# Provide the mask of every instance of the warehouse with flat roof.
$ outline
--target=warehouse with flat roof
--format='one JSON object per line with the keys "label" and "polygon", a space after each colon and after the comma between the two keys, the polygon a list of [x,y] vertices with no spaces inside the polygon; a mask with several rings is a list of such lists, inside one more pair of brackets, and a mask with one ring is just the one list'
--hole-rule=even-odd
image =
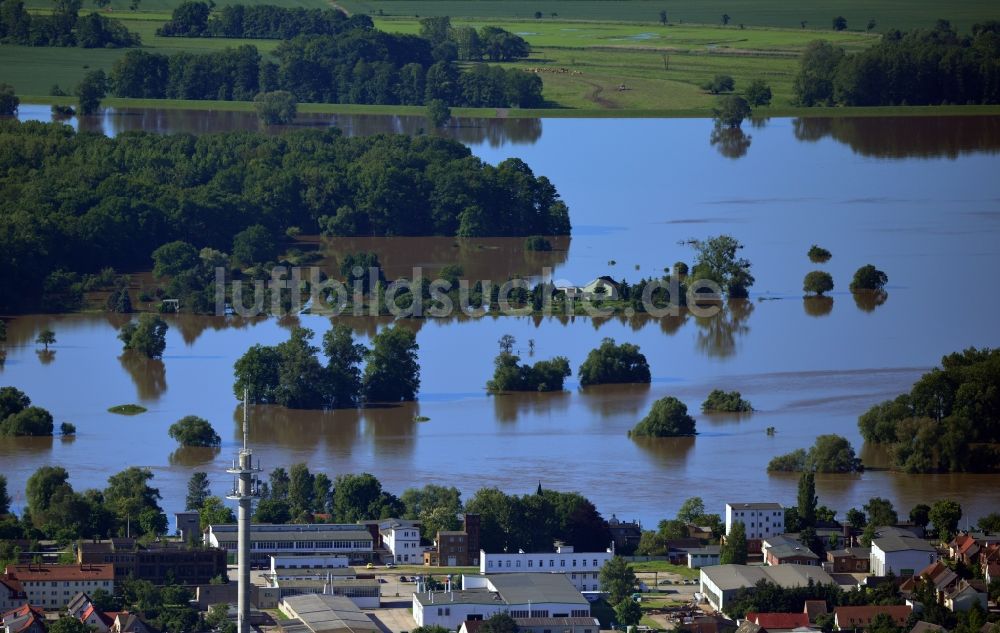
{"label": "warehouse with flat roof", "polygon": [[722,611],[724,607],[740,590],[752,588],[762,579],[784,588],[789,588],[806,586],[810,580],[815,584],[836,584],[833,578],[819,566],[792,564],[786,564],[774,566],[753,566],[728,564],[702,567],[700,571],[700,591],[715,609]]}

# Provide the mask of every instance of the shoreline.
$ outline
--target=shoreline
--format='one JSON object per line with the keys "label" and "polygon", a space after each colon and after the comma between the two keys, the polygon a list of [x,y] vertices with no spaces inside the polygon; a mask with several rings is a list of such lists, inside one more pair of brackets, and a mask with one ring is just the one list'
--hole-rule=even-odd
{"label": "shoreline", "polygon": [[[994,105],[825,107],[762,107],[753,114],[758,117],[811,118],[939,116],[1000,116],[1000,104]],[[490,119],[557,118],[577,118],[582,119],[605,118],[635,119],[650,118],[713,118],[712,108],[678,109],[614,109],[542,108],[536,109],[452,108],[452,116],[460,117]],[[241,112],[254,112],[253,103],[248,101],[224,101],[108,98],[101,101],[103,107]],[[300,103],[297,111],[302,114],[338,114],[424,117],[426,109],[420,106]],[[20,102],[24,105],[75,105],[76,98],[33,95],[23,95]]]}

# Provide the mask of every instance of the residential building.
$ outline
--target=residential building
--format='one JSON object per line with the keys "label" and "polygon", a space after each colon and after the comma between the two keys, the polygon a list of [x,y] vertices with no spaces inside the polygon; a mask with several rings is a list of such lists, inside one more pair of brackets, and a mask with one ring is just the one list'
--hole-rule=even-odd
{"label": "residential building", "polygon": [[395,563],[418,564],[423,562],[423,548],[420,543],[421,536],[419,522],[392,519],[381,523],[379,529],[382,543],[392,556]]}
{"label": "residential building", "polygon": [[0,574],[0,613],[5,613],[23,605],[27,599],[26,595],[19,581],[7,574]]}
{"label": "residential building", "polygon": [[781,505],[777,503],[727,503],[725,510],[725,526],[727,535],[731,531],[733,523],[738,521],[744,523],[749,552],[754,553],[760,552],[763,539],[785,533],[784,520],[784,511]]}
{"label": "residential building", "polygon": [[982,580],[973,580],[969,581],[962,579],[957,582],[953,588],[944,595],[944,606],[954,612],[964,612],[970,610],[975,604],[979,604],[984,611],[988,611],[988,594],[987,587]]}
{"label": "residential building", "polygon": [[184,585],[209,584],[214,577],[225,576],[227,569],[226,550],[215,547],[193,546],[186,542],[170,541],[158,541],[142,545],[135,539],[113,538],[104,540],[88,540],[77,542],[77,561],[82,564],[109,564],[113,566],[116,582],[131,577],[149,581],[157,585],[177,583]]}
{"label": "residential building", "polygon": [[827,552],[827,559],[831,565],[833,573],[868,573],[870,570],[870,561],[871,549],[862,547],[848,547],[843,549],[830,551]]}
{"label": "residential building", "polygon": [[714,545],[697,548],[687,549],[687,567],[693,569],[699,569],[706,566],[717,565],[720,563],[721,550],[720,546]]}
{"label": "residential building", "polygon": [[[251,562],[256,566],[269,567],[271,555],[301,554],[306,555],[344,555],[352,562],[365,563],[374,559],[374,539],[368,530],[356,524],[255,524],[250,525],[251,547]],[[204,537],[204,544],[236,551],[237,524],[209,525]]]}
{"label": "residential building", "polygon": [[631,555],[638,546],[641,538],[642,530],[641,522],[635,521],[628,522],[619,520],[614,513],[607,523],[615,548],[616,552],[622,555]]}
{"label": "residential building", "polygon": [[[599,633],[600,629],[599,621],[594,617],[560,618],[515,618],[514,620],[518,628],[519,633],[550,633],[554,631],[558,633]],[[466,620],[460,627],[458,633],[477,633],[485,620]]]}
{"label": "residential building", "polygon": [[200,526],[200,515],[198,511],[175,512],[175,532],[180,538],[182,542],[187,543],[200,542],[202,536]]}
{"label": "residential building", "polygon": [[727,603],[741,590],[754,588],[760,580],[765,580],[784,588],[802,587],[807,585],[811,579],[814,584],[836,584],[833,578],[818,566],[787,564],[772,566],[753,566],[728,564],[704,567],[700,569],[700,591],[708,602],[717,610],[722,611]]}
{"label": "residential building", "polygon": [[761,550],[765,561],[768,565],[790,564],[811,565],[820,565],[819,557],[807,547],[803,545],[791,535],[775,535],[762,540]]}
{"label": "residential building", "polygon": [[66,607],[66,612],[71,616],[79,620],[96,633],[108,633],[114,622],[113,616],[107,614],[97,608],[93,603],[88,594],[82,592],[75,595],[68,603]]}
{"label": "residential building", "polygon": [[154,629],[143,621],[137,615],[127,612],[119,612],[114,616],[114,620],[108,633],[159,633]]}
{"label": "residential building", "polygon": [[601,276],[588,283],[579,290],[584,297],[609,300],[619,298],[621,294],[621,287],[619,283],[610,276]]}
{"label": "residential building", "polygon": [[808,614],[804,612],[798,613],[763,613],[747,612],[744,619],[753,623],[770,633],[789,633],[794,630],[810,629],[810,622]]}
{"label": "residential building", "polygon": [[893,606],[841,606],[834,609],[834,625],[837,630],[864,629],[868,627],[876,616],[883,614],[890,616],[897,627],[905,626],[912,609],[907,605],[895,605]]}
{"label": "residential building", "polygon": [[413,617],[418,626],[440,625],[455,631],[466,620],[482,620],[504,611],[514,618],[591,618],[590,604],[563,574],[513,573],[508,574],[490,574],[483,576],[463,576],[461,591],[424,591],[421,586],[413,595]]}
{"label": "residential building", "polygon": [[45,617],[44,610],[38,608],[25,603],[19,608],[4,612],[0,616],[0,633],[46,633]]}
{"label": "residential building", "polygon": [[114,594],[115,583],[113,566],[109,564],[19,564],[7,566],[6,573],[16,579],[22,586],[29,604],[53,610],[64,608],[78,592],[91,592],[99,588]]}
{"label": "residential building", "polygon": [[439,531],[436,536],[434,548],[423,551],[424,565],[435,566],[468,566],[479,565],[480,545],[479,547],[480,517],[476,514],[465,514],[464,519],[464,529],[459,531]]}
{"label": "residential building", "polygon": [[342,596],[322,595],[302,595],[283,598],[278,607],[281,612],[291,619],[279,622],[284,633],[380,633],[379,626],[348,598]]}
{"label": "residential building", "polygon": [[805,600],[803,610],[808,616],[810,622],[815,623],[819,617],[828,614],[828,607],[825,600]]}
{"label": "residential building", "polygon": [[488,553],[481,550],[479,558],[480,574],[523,573],[549,573],[564,574],[578,591],[599,591],[599,571],[614,555],[611,549],[601,552],[576,552],[572,546],[559,544],[555,553]]}
{"label": "residential building", "polygon": [[983,566],[984,578],[988,584],[992,584],[994,582],[1000,581],[1000,563],[991,562]]}
{"label": "residential building", "polygon": [[891,573],[899,577],[911,576],[915,574],[916,570],[920,570],[937,560],[937,552],[933,545],[924,540],[911,537],[895,536],[885,536],[873,539],[870,557],[870,572],[877,576],[885,576]]}
{"label": "residential building", "polygon": [[930,623],[919,619],[910,630],[909,633],[945,633],[946,629],[941,625]]}

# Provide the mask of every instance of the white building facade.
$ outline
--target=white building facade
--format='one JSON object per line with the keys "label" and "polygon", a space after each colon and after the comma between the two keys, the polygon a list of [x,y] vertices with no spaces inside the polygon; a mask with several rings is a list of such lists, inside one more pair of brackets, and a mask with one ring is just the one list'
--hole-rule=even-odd
{"label": "white building facade", "polygon": [[480,574],[528,573],[550,573],[563,574],[578,591],[599,591],[599,570],[614,556],[610,549],[603,552],[575,552],[572,546],[560,545],[555,553],[490,553],[480,550]]}
{"label": "white building facade", "polygon": [[744,524],[747,540],[760,540],[785,533],[784,516],[784,510],[779,503],[727,503],[725,511],[725,522],[726,534],[730,533],[733,524],[738,521]]}
{"label": "white building facade", "polygon": [[498,613],[507,613],[514,618],[582,618],[591,617],[590,604],[561,574],[528,574],[523,573],[488,576],[463,576],[462,590],[431,592],[414,592],[413,597],[413,618],[418,626],[439,625],[455,631],[467,620],[485,620]]}
{"label": "white building facade", "polygon": [[380,532],[384,546],[393,556],[395,563],[414,564],[423,564],[423,548],[420,543],[421,536],[419,526],[406,522],[393,522],[380,527]]}
{"label": "white building facade", "polygon": [[45,564],[20,564],[7,566],[7,574],[14,577],[22,587],[28,603],[50,611],[65,608],[78,593],[91,593],[100,588],[114,594],[114,567],[110,564],[69,564],[65,565]]}
{"label": "white building facade", "polygon": [[[365,562],[371,561],[374,555],[374,540],[370,532],[357,524],[250,524],[251,546],[250,551],[251,559],[255,565],[270,565],[270,556],[304,555],[319,556],[341,555],[347,557],[349,561]],[[233,551],[237,550],[237,524],[218,524],[209,526],[204,535],[204,544]]]}
{"label": "white building facade", "polygon": [[938,558],[936,549],[928,542],[921,539],[895,536],[873,539],[870,556],[870,572],[876,576],[887,576],[890,572],[898,577],[911,576],[923,569],[928,565],[934,563]]}

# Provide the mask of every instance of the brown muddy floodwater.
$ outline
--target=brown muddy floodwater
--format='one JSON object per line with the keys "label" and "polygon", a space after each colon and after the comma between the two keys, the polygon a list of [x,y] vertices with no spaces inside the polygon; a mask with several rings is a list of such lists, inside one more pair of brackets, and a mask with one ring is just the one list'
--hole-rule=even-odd
{"label": "brown muddy floodwater", "polygon": [[[329,262],[354,249],[376,250],[391,277],[459,262],[472,280],[538,275],[548,266],[556,279],[582,285],[602,273],[634,280],[693,257],[686,240],[727,232],[741,239],[757,280],[750,301],[735,303],[717,318],[497,318],[400,321],[417,331],[422,371],[419,403],[359,411],[306,412],[256,406],[251,415],[251,440],[266,469],[302,461],[325,473],[371,471],[394,493],[429,482],[457,485],[467,496],[484,485],[525,493],[538,484],[588,495],[606,516],[637,517],[648,525],[675,512],[685,497],[700,495],[714,512],[730,500],[795,502],[796,477],[767,475],[764,467],[773,456],[810,445],[818,433],[848,436],[870,466],[886,465],[885,456],[862,443],[855,421],[868,406],[906,390],[944,354],[970,346],[1000,346],[996,276],[1000,266],[1000,117],[943,117],[939,118],[773,119],[748,128],[742,139],[714,139],[710,120],[561,120],[463,122],[470,136],[457,136],[491,164],[515,155],[552,180],[570,207],[574,233],[549,253],[525,253],[521,239],[456,240],[451,238],[327,239],[320,246]],[[40,465],[57,463],[69,468],[75,487],[98,486],[127,464],[151,467],[168,511],[181,510],[187,477],[195,470],[208,470],[217,494],[229,485],[223,470],[239,440],[238,404],[232,392],[232,364],[251,344],[280,342],[294,322],[323,333],[330,319],[316,316],[253,320],[183,316],[170,319],[167,353],[161,363],[122,359],[115,332],[121,318],[95,315],[34,316],[9,322],[8,358],[0,377],[79,429],[76,439],[0,439],[0,465],[20,506],[24,481]],[[565,393],[487,396],[484,391],[501,334],[512,333],[525,360],[534,339],[534,360],[565,354],[574,370],[604,336],[637,343],[650,360],[653,384],[581,389],[572,377]],[[877,469],[855,476],[819,476],[819,501],[843,512],[875,496],[889,497],[903,513],[916,503],[954,497],[972,519],[1000,508],[1000,475],[905,475]],[[655,399],[669,394],[683,399],[699,421],[697,438],[636,442],[625,435]],[[161,113],[137,116],[140,129],[200,131],[244,126],[230,113]],[[165,429],[188,413],[208,418],[224,438],[222,451],[177,450]],[[889,273],[888,299],[879,306],[846,292],[855,268],[870,262]],[[712,388],[739,389],[759,411],[747,416],[701,415],[698,405]],[[831,272],[837,288],[826,301],[802,301],[802,277],[814,268]],[[337,117],[350,133],[416,131],[414,122]],[[385,319],[346,318],[364,342],[390,322]],[[59,342],[46,357],[31,342],[43,326],[55,330]],[[108,406],[141,402],[150,412],[136,417],[112,416]],[[828,264],[811,264],[804,253],[815,242],[833,251]],[[137,128],[116,121],[108,133]]]}

